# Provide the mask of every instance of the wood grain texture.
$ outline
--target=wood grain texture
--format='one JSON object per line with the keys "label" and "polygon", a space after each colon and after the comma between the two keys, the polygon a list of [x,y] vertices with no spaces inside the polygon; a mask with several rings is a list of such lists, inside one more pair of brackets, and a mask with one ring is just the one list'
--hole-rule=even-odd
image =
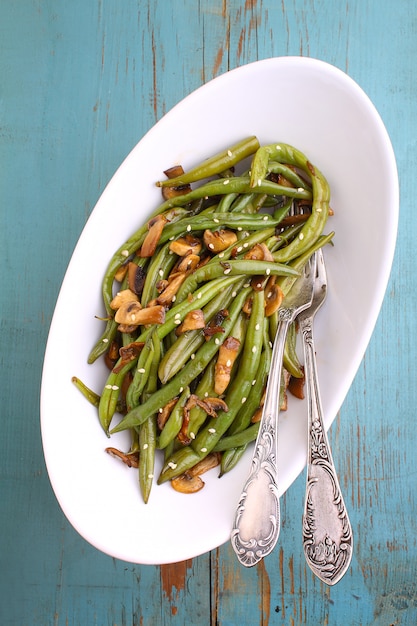
{"label": "wood grain texture", "polygon": [[[0,622],[2,626],[127,625],[312,625],[381,626],[417,624],[417,544],[415,451],[417,447],[415,373],[417,349],[417,280],[414,265],[416,175],[417,79],[417,8],[412,0],[382,3],[376,0],[128,0],[122,2],[42,0],[3,3],[0,25],[0,196],[2,411],[0,470]],[[273,55],[302,55],[322,58],[345,70],[366,90],[384,119],[396,152],[401,186],[401,209],[397,251],[387,294],[372,340],[347,398],[329,433],[356,540],[352,567],[344,579],[330,590],[314,578],[304,562],[301,543],[301,517],[305,478],[302,474],[282,499],[282,529],[277,550],[255,569],[241,569],[229,544],[191,561],[161,567],[132,565],[101,554],[80,538],[64,517],[53,495],[44,465],[39,426],[39,390],[44,348],[56,298],[75,243],[102,190],[126,155],[158,118],[194,89],[228,69]]]}

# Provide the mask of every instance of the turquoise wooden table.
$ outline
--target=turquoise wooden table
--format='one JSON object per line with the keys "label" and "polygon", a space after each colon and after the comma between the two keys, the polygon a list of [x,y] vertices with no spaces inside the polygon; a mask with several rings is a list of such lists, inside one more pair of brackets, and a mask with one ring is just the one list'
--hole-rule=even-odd
{"label": "turquoise wooden table", "polygon": [[[222,625],[391,625],[417,623],[417,491],[416,454],[417,446],[415,373],[417,360],[415,243],[417,231],[415,214],[417,151],[417,7],[414,0],[198,0],[72,0],[22,0],[15,2],[2,1],[0,22],[1,342],[2,351],[0,489],[0,622],[1,626],[128,625]],[[389,286],[373,337],[351,390],[329,433],[356,538],[351,570],[331,589],[316,580],[305,563],[299,536],[305,478],[302,474],[282,499],[283,524],[278,547],[272,555],[253,569],[241,569],[229,544],[194,559],[169,566],[141,566],[115,560],[97,551],[76,533],[62,513],[52,491],[44,463],[39,424],[40,377],[46,340],[58,291],[76,241],[99,196],[120,163],[149,128],[176,103],[200,85],[227,70],[255,60],[282,55],[302,55],[323,59],[346,71],[371,97],[387,126],[397,158],[401,187],[401,204],[398,244]]]}

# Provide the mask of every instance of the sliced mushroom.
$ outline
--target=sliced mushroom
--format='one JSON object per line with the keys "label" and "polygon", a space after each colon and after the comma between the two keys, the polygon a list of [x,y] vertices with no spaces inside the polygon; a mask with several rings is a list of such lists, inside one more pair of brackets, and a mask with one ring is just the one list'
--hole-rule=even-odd
{"label": "sliced mushroom", "polygon": [[220,309],[214,316],[206,327],[203,332],[206,340],[208,341],[214,335],[218,333],[224,333],[225,331],[224,327],[221,325],[225,319],[229,316],[229,311],[226,309]]}
{"label": "sliced mushroom", "polygon": [[229,336],[220,347],[215,367],[215,382],[214,387],[215,393],[219,395],[223,394],[230,382],[232,369],[235,361],[239,353],[240,341],[236,338]]}
{"label": "sliced mushroom", "polygon": [[144,346],[144,342],[132,342],[127,345],[120,348],[119,352],[120,358],[120,362],[114,366],[112,372],[117,373],[128,363],[136,359],[142,350]]}
{"label": "sliced mushroom", "polygon": [[140,251],[140,255],[142,258],[146,258],[150,257],[154,254],[160,238],[164,227],[168,220],[164,215],[158,215],[150,220],[148,224],[148,231],[142,244]]}
{"label": "sliced mushroom", "polygon": [[119,309],[122,305],[131,302],[138,302],[138,297],[133,291],[129,289],[124,289],[126,290],[119,291],[112,300],[110,304],[110,307],[115,310]]}
{"label": "sliced mushroom", "polygon": [[105,354],[104,359],[106,365],[111,371],[119,358],[119,343],[113,339],[110,344],[109,348]]}
{"label": "sliced mushroom", "polygon": [[305,395],[304,390],[305,380],[304,376],[300,378],[291,376],[288,384],[288,391],[295,397],[299,399],[304,399]]}
{"label": "sliced mushroom", "polygon": [[205,484],[203,480],[198,476],[191,476],[187,471],[185,473],[176,478],[172,479],[171,482],[172,487],[178,492],[186,494],[195,493],[199,491],[203,488]]}
{"label": "sliced mushroom", "polygon": [[178,492],[187,494],[190,493],[195,493],[199,491],[204,487],[205,483],[200,477],[202,474],[219,465],[221,460],[221,455],[218,453],[210,453],[203,459],[194,466],[178,477],[170,481],[172,486]]}
{"label": "sliced mushroom", "polygon": [[115,274],[115,280],[119,282],[122,282],[127,272],[128,267],[128,263],[125,263],[119,267]]}
{"label": "sliced mushroom", "polygon": [[151,306],[143,308],[141,306],[138,302],[128,302],[121,306],[117,311],[115,315],[115,321],[121,324],[132,325],[136,326],[150,324],[162,324],[165,320],[165,308],[160,305]]}
{"label": "sliced mushroom", "polygon": [[174,397],[159,411],[157,419],[157,423],[159,430],[163,431],[162,430],[178,400],[178,397]]}
{"label": "sliced mushroom", "polygon": [[129,467],[138,468],[139,466],[139,453],[135,452],[125,453],[113,447],[109,447],[104,450],[112,456],[121,460],[125,464]]}
{"label": "sliced mushroom", "polygon": [[204,243],[209,250],[214,253],[218,253],[226,249],[237,241],[237,236],[234,231],[225,229],[221,229],[214,231],[207,229],[204,233],[203,237]]}
{"label": "sliced mushroom", "polygon": [[199,265],[200,261],[200,256],[196,254],[190,253],[181,258],[181,259],[177,266],[177,270],[180,272],[188,272],[193,270]]}
{"label": "sliced mushroom", "polygon": [[182,334],[188,331],[193,330],[201,329],[205,328],[206,324],[204,317],[204,312],[200,309],[195,309],[186,314],[182,323],[177,327],[176,332],[177,335]]}
{"label": "sliced mushroom", "polygon": [[186,235],[183,237],[181,237],[175,240],[170,243],[169,248],[171,251],[179,256],[185,256],[189,254],[197,254],[201,251],[202,245],[200,239],[196,238],[191,235]]}
{"label": "sliced mushroom", "polygon": [[[163,198],[167,200],[180,195],[183,195],[191,191],[191,187],[188,183],[187,185],[175,186],[163,186],[161,190]],[[177,177],[185,173],[181,165],[176,165],[164,171],[164,173],[169,179]]]}
{"label": "sliced mushroom", "polygon": [[265,261],[274,262],[274,259],[272,254],[268,247],[263,243],[258,243],[253,246],[244,256],[245,259],[254,260],[261,260]]}
{"label": "sliced mushroom", "polygon": [[273,284],[268,290],[265,295],[265,315],[268,317],[274,313],[280,307],[283,300],[284,295],[282,290],[278,284]]}
{"label": "sliced mushroom", "polygon": [[173,301],[174,296],[175,296],[186,277],[186,273],[179,273],[168,281],[166,287],[161,292],[155,300],[155,304],[167,306]]}
{"label": "sliced mushroom", "polygon": [[130,290],[138,296],[142,294],[143,289],[146,277],[146,273],[144,269],[135,263],[131,262],[128,265],[128,283]]}

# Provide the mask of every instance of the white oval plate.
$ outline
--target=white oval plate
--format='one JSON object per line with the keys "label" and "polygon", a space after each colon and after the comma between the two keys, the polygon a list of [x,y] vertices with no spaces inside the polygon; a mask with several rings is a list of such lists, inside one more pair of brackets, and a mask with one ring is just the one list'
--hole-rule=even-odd
{"label": "white oval plate", "polygon": [[[226,73],[203,86],[179,103],[144,136],[120,167],[105,190],[90,217],[76,247],[61,288],[49,334],[43,372],[41,400],[41,428],[47,468],[55,494],[68,520],[86,540],[108,555],[127,561],[146,564],[162,564],[191,558],[217,547],[229,539],[234,512],[251,461],[248,453],[237,468],[219,480],[214,470],[205,476],[206,488],[194,495],[177,494],[168,484],[154,487],[148,505],[143,505],[137,483],[137,472],[122,465],[103,451],[109,445],[124,448],[128,445],[123,433],[108,440],[100,428],[96,412],[70,382],[74,374],[95,390],[101,390],[105,374],[103,364],[86,365],[88,352],[102,331],[102,324],[94,317],[103,313],[100,296],[100,281],[111,255],[160,203],[160,191],[154,185],[165,168],[179,162],[186,168],[247,136],[257,135],[261,143],[284,141],[304,151],[329,179],[335,215],[328,230],[336,230],[335,246],[326,250],[329,284],[329,298],[319,315],[315,328],[319,372],[326,427],[331,424],[346,395],[369,342],[383,299],[394,254],[398,216],[398,183],[395,160],[389,137],[375,108],[363,91],[343,72],[323,62],[307,58],[283,57],[256,62]],[[281,494],[288,488],[306,464],[306,425],[305,402],[292,401],[289,410],[279,418],[279,470]]]}

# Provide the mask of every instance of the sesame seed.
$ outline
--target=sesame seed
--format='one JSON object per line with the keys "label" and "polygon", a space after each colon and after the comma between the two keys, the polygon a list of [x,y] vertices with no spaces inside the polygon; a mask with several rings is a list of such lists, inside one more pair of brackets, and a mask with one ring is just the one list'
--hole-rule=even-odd
{"label": "sesame seed", "polygon": [[270,275],[271,271],[270,268],[267,268],[266,270],[266,274],[269,275]]}
{"label": "sesame seed", "polygon": [[187,232],[190,232],[192,229],[191,225],[187,225],[187,229],[186,227]]}
{"label": "sesame seed", "polygon": [[149,447],[147,443],[143,444],[143,450],[149,449],[147,448]]}
{"label": "sesame seed", "polygon": [[269,347],[272,348],[273,346],[273,342],[271,341],[269,341]]}
{"label": "sesame seed", "polygon": [[179,324],[181,324],[181,320],[180,319],[176,319],[175,318],[174,323],[178,325]]}
{"label": "sesame seed", "polygon": [[174,319],[179,319],[180,317],[180,313],[176,313],[174,317]]}
{"label": "sesame seed", "polygon": [[219,258],[223,258],[224,256],[224,252],[220,252],[218,255]]}
{"label": "sesame seed", "polygon": [[172,469],[176,469],[177,465],[177,464],[171,461],[169,463],[168,461],[168,466]]}
{"label": "sesame seed", "polygon": [[243,230],[242,227],[238,227],[237,229],[239,232]]}
{"label": "sesame seed", "polygon": [[304,237],[304,234],[303,233],[299,233],[299,238],[301,241]]}
{"label": "sesame seed", "polygon": [[160,407],[158,410],[159,413],[162,413],[163,411],[162,407],[161,409]]}
{"label": "sesame seed", "polygon": [[195,434],[194,432],[190,432],[189,434],[190,438],[194,440],[195,438]]}
{"label": "sesame seed", "polygon": [[149,475],[148,473],[148,478],[151,479],[155,478],[154,477],[154,474],[150,473]]}
{"label": "sesame seed", "polygon": [[105,388],[109,390],[113,389],[111,388],[113,387],[109,384],[105,385]]}
{"label": "sesame seed", "polygon": [[202,449],[201,447],[201,452],[203,453],[207,452],[207,448],[203,447]]}
{"label": "sesame seed", "polygon": [[208,395],[209,395],[207,391],[204,393],[204,397],[208,397]]}
{"label": "sesame seed", "polygon": [[141,374],[145,373],[145,368],[139,368],[138,371],[138,373],[143,373]]}
{"label": "sesame seed", "polygon": [[266,214],[263,218],[263,221],[268,221],[269,220],[269,216],[267,215]]}
{"label": "sesame seed", "polygon": [[252,353],[256,353],[257,349],[256,345],[255,347],[254,345],[252,348]]}
{"label": "sesame seed", "polygon": [[159,273],[159,276],[163,277],[163,271],[161,268],[158,273]]}
{"label": "sesame seed", "polygon": [[191,353],[190,359],[193,360],[194,360],[196,355],[193,353],[192,355]]}
{"label": "sesame seed", "polygon": [[219,219],[218,218],[214,218],[213,220],[215,223],[219,223]]}
{"label": "sesame seed", "polygon": [[230,180],[230,178],[229,180],[228,178],[224,180],[223,183],[225,185],[229,184]]}
{"label": "sesame seed", "polygon": [[230,150],[228,150],[227,153],[229,157],[232,157],[233,155],[232,151]]}
{"label": "sesame seed", "polygon": [[121,256],[126,257],[130,256],[129,255],[129,251],[125,249],[126,250],[122,250],[121,252]]}
{"label": "sesame seed", "polygon": [[240,246],[237,248],[237,252],[240,253],[242,250],[243,249],[242,246]]}
{"label": "sesame seed", "polygon": [[131,317],[131,321],[135,321],[136,319],[136,314],[134,313],[132,313],[130,317]]}
{"label": "sesame seed", "polygon": [[230,365],[232,364],[230,359],[228,359],[226,363],[226,366],[228,367],[232,366]]}
{"label": "sesame seed", "polygon": [[322,211],[322,209],[323,208],[320,207],[316,208],[316,212],[319,213],[323,212]]}
{"label": "sesame seed", "polygon": [[251,383],[253,387],[256,383],[256,379],[253,379],[252,383]]}
{"label": "sesame seed", "polygon": [[276,145],[276,150],[281,150],[282,149],[280,145]]}
{"label": "sesame seed", "polygon": [[242,397],[241,403],[244,404],[246,402],[247,398],[246,397]]}
{"label": "sesame seed", "polygon": [[218,345],[220,344],[220,340],[217,338],[215,338],[215,344]]}
{"label": "sesame seed", "polygon": [[301,193],[305,190],[301,187],[300,187],[296,190]]}
{"label": "sesame seed", "polygon": [[234,291],[233,290],[232,295],[233,298],[236,297],[237,293],[238,292]]}
{"label": "sesame seed", "polygon": [[230,273],[231,272],[231,268],[228,268],[224,270],[224,274],[226,275]]}
{"label": "sesame seed", "polygon": [[201,299],[202,298],[202,294],[200,291],[197,296],[198,299]]}
{"label": "sesame seed", "polygon": [[258,322],[255,327],[255,330],[259,330],[260,326]]}
{"label": "sesame seed", "polygon": [[246,243],[243,244],[243,247],[246,248],[250,245],[246,242]]}
{"label": "sesame seed", "polygon": [[169,238],[169,241],[173,241],[175,238],[176,237],[172,236]]}
{"label": "sesame seed", "polygon": [[262,185],[262,180],[260,177],[257,182],[257,185],[260,186]]}
{"label": "sesame seed", "polygon": [[213,250],[214,249],[214,245],[213,243],[209,243],[208,245],[209,249]]}
{"label": "sesame seed", "polygon": [[184,388],[182,387],[180,387],[179,391],[181,394],[184,390]]}
{"label": "sesame seed", "polygon": [[248,288],[250,285],[250,283],[246,283],[242,286],[245,288]]}
{"label": "sesame seed", "polygon": [[208,431],[209,432],[212,434],[216,433],[216,429],[214,428],[209,428]]}
{"label": "sesame seed", "polygon": [[119,386],[115,385],[112,385],[111,388],[114,392],[115,391],[119,390]]}
{"label": "sesame seed", "polygon": [[109,339],[107,338],[103,338],[103,343],[108,343]]}

